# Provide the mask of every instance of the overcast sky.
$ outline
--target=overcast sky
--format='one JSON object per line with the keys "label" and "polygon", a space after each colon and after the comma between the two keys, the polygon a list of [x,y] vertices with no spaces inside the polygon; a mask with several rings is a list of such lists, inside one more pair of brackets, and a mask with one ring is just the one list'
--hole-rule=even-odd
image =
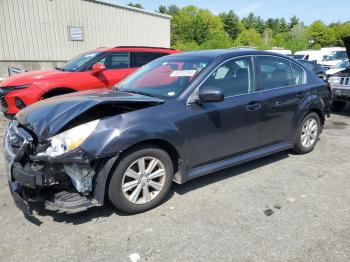
{"label": "overcast sky", "polygon": [[181,7],[191,4],[202,8],[206,8],[210,10],[215,14],[232,9],[241,17],[247,16],[251,11],[265,19],[272,17],[282,17],[289,18],[294,15],[296,15],[307,24],[320,19],[327,23],[342,21],[340,22],[350,21],[350,0],[213,0],[166,0],[115,0],[117,3],[126,4],[130,2],[137,3],[141,3],[146,10],[155,11],[159,5],[166,5],[175,4]]}

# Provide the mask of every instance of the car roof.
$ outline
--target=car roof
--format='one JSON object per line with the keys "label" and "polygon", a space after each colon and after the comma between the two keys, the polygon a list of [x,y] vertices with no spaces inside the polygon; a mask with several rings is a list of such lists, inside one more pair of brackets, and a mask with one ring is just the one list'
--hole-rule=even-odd
{"label": "car roof", "polygon": [[231,48],[229,49],[216,49],[210,50],[192,51],[175,54],[171,55],[174,57],[175,56],[187,57],[185,56],[198,57],[202,57],[215,58],[224,57],[222,58],[230,57],[246,55],[268,55],[277,56],[290,59],[286,56],[285,55],[273,52],[258,50],[250,48]]}
{"label": "car roof", "polygon": [[94,51],[106,52],[115,51],[130,51],[149,52],[157,52],[173,54],[176,53],[181,52],[180,50],[176,50],[171,48],[158,47],[142,46],[118,46],[114,47],[102,47],[98,48],[95,50]]}

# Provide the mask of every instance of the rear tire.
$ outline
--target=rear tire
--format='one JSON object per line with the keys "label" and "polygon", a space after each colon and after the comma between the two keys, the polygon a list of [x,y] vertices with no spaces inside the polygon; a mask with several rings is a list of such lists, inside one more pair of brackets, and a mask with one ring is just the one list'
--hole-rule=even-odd
{"label": "rear tire", "polygon": [[296,140],[293,151],[298,154],[305,154],[311,152],[314,148],[318,141],[321,130],[321,125],[320,118],[317,113],[312,112],[307,115],[303,120],[300,125],[297,132]]}
{"label": "rear tire", "polygon": [[332,101],[331,110],[335,112],[339,112],[343,110],[346,104],[346,102],[340,101]]}
{"label": "rear tire", "polygon": [[126,213],[132,214],[144,212],[158,206],[165,198],[169,192],[171,187],[174,172],[172,160],[169,155],[165,151],[158,147],[153,145],[143,145],[133,149],[124,156],[118,164],[113,173],[109,182],[108,189],[108,196],[110,201],[117,209]]}

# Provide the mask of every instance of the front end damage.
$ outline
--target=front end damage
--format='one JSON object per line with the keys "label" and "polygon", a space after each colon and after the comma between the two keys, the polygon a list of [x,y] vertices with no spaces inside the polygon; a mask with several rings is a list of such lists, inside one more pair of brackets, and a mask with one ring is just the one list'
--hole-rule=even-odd
{"label": "front end damage", "polygon": [[[18,208],[20,208],[26,216],[32,216],[32,210],[34,206],[43,206],[48,210],[60,212],[73,213],[81,212],[93,206],[99,206],[103,204],[104,200],[104,193],[105,181],[100,180],[106,179],[111,167],[108,160],[91,158],[88,154],[80,149],[75,150],[59,157],[53,158],[35,155],[38,145],[35,137],[22,127],[14,120],[10,126],[5,136],[4,147],[5,158],[8,171],[8,181],[11,193]],[[101,174],[98,181],[96,174]]]}
{"label": "front end damage", "polygon": [[[4,152],[8,174],[8,181],[10,189],[16,204],[26,215],[31,216],[34,202],[43,205],[46,209],[60,212],[73,213],[83,211],[92,206],[101,206],[104,202],[105,192],[108,176],[120,152],[118,147],[109,148],[109,142],[115,139],[119,139],[120,131],[117,124],[122,124],[125,114],[133,112],[163,103],[161,99],[142,95],[115,91],[110,89],[85,91],[79,94],[71,94],[44,100],[29,106],[19,112],[11,123],[5,136],[4,147]],[[111,125],[107,125],[103,120],[118,117]],[[84,149],[83,144],[88,143]],[[133,116],[129,115],[132,121]]]}

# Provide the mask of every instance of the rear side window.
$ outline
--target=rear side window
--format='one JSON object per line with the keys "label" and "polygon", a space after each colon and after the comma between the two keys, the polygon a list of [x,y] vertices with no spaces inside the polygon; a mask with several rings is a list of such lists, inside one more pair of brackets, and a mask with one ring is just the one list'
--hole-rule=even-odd
{"label": "rear side window", "polygon": [[292,75],[292,84],[295,85],[299,85],[304,83],[305,78],[304,74],[304,70],[300,68],[300,67],[293,63],[291,63]]}
{"label": "rear side window", "polygon": [[262,57],[258,57],[258,64],[261,75],[261,80],[262,88],[265,90],[273,89],[283,87],[290,86],[294,84],[290,61],[276,57],[264,56],[260,56]]}
{"label": "rear side window", "polygon": [[253,66],[251,57],[244,57],[231,60],[223,64],[213,72],[203,84],[203,86],[218,86],[225,90],[224,93],[225,97],[229,97],[239,95],[247,94],[255,91]]}
{"label": "rear side window", "polygon": [[108,53],[107,55],[97,62],[95,63],[100,63],[105,65],[106,69],[123,69],[130,68],[130,56],[128,52],[110,52],[112,53]]}
{"label": "rear side window", "polygon": [[133,67],[141,67],[146,64],[158,58],[169,54],[165,53],[155,52],[134,52],[132,53],[133,61]]}

